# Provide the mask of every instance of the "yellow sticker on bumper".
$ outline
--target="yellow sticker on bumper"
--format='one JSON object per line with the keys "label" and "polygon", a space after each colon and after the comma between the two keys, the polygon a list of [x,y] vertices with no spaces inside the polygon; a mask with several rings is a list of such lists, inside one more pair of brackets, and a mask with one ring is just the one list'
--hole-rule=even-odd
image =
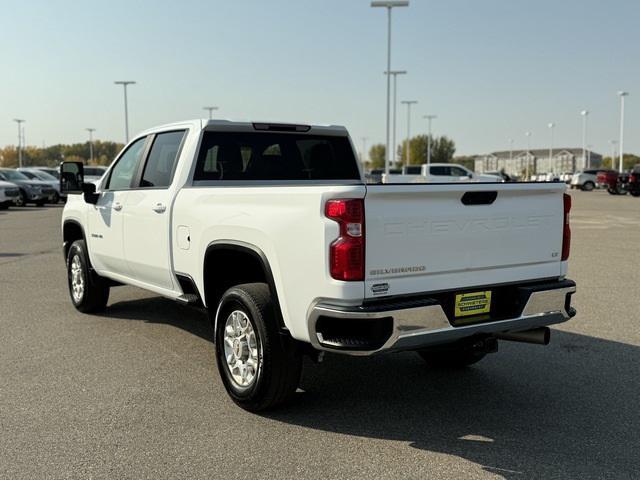
{"label": "yellow sticker on bumper", "polygon": [[491,298],[491,291],[482,291],[480,292],[476,292],[461,294],[457,294],[455,298],[455,316],[458,317],[476,315],[490,312]]}

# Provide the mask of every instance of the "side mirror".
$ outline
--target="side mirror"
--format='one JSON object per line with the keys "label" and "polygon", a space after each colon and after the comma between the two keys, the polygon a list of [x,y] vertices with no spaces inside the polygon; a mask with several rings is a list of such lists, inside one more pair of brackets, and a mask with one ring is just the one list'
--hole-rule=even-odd
{"label": "side mirror", "polygon": [[95,205],[97,203],[99,196],[96,192],[96,185],[93,183],[84,183],[82,186],[83,195],[85,202],[91,204]]}
{"label": "side mirror", "polygon": [[80,162],[62,162],[60,165],[60,192],[64,194],[79,194],[84,192],[82,188],[84,181],[83,164]]}

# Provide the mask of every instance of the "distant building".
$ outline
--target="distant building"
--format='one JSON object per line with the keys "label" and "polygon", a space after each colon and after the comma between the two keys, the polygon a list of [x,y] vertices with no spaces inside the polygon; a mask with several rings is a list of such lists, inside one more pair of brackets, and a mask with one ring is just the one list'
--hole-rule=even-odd
{"label": "distant building", "polygon": [[587,150],[585,160],[582,148],[553,148],[553,157],[549,159],[549,149],[516,150],[512,151],[500,151],[474,157],[474,170],[478,173],[503,170],[510,175],[520,176],[526,171],[528,162],[530,174],[541,173],[564,173],[573,172],[590,167],[597,168],[602,165],[603,155]]}

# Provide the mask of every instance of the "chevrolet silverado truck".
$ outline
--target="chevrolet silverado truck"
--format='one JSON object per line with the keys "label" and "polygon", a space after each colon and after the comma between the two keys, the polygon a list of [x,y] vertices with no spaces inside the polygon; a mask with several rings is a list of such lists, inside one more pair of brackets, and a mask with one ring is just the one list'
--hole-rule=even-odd
{"label": "chevrolet silverado truck", "polygon": [[71,303],[81,312],[94,313],[107,307],[110,288],[123,284],[134,285],[176,301],[205,308],[211,321],[218,370],[227,392],[238,405],[252,412],[274,407],[291,398],[299,384],[303,355],[321,361],[324,352],[353,355],[372,355],[384,352],[415,351],[432,367],[454,368],[469,365],[497,350],[498,340],[547,344],[550,325],[564,322],[576,313],[569,303],[576,284],[566,278],[570,245],[569,211],[571,204],[563,183],[450,183],[367,185],[345,127],[199,120],[158,127],[139,134],[120,153],[98,184],[84,182],[82,163],[64,162],[60,168],[61,191],[69,194],[62,216],[62,234]]}

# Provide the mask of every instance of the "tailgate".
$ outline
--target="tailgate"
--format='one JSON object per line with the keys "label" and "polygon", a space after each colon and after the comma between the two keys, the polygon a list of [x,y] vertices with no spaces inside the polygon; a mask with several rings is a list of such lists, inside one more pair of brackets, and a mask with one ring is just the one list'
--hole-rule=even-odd
{"label": "tailgate", "polygon": [[511,183],[489,184],[456,183],[443,185],[426,184],[416,185],[368,185],[365,200],[366,248],[365,297],[409,294],[556,277],[560,276],[563,226],[563,193],[567,187],[561,183]]}

